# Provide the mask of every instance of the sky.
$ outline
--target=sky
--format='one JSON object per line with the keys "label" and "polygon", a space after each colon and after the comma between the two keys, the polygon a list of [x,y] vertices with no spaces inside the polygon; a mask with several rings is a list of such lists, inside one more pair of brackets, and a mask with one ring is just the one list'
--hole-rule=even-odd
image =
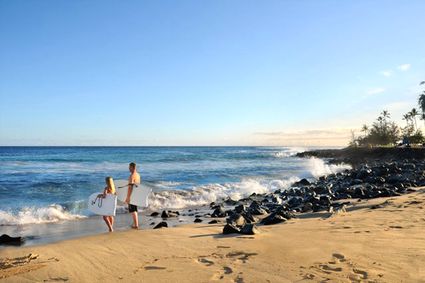
{"label": "sky", "polygon": [[184,0],[174,1],[130,1],[0,0],[0,145],[217,145],[344,146],[349,142],[352,130],[358,133],[362,124],[371,124],[383,109],[390,111],[392,119],[402,124],[401,116],[417,105],[417,98],[421,90],[419,83],[425,79],[425,27],[423,16],[425,1],[361,1],[318,0],[240,1],[217,0],[211,1]]}

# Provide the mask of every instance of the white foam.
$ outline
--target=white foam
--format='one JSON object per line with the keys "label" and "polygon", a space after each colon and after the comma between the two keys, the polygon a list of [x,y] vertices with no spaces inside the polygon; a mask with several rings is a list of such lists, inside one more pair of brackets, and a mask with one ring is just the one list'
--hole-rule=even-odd
{"label": "white foam", "polygon": [[179,209],[191,206],[199,206],[204,205],[224,199],[230,198],[236,200],[246,197],[254,193],[260,193],[258,194],[268,193],[278,189],[285,189],[300,178],[296,177],[291,177],[291,178],[280,180],[274,180],[266,182],[253,179],[246,179],[240,182],[221,184],[210,184],[197,187],[190,190],[176,190],[153,192],[150,197],[149,202],[149,208],[153,210],[158,209],[164,209],[168,208],[173,209]]}
{"label": "white foam", "polygon": [[286,150],[277,152],[273,154],[275,157],[280,158],[284,158],[293,156],[297,154],[297,153],[304,152],[305,150],[305,148],[296,147],[292,147],[287,149]]}
{"label": "white foam", "polygon": [[322,159],[314,158],[316,157],[312,157],[308,160],[307,167],[308,171],[313,177],[317,178],[321,176],[325,176],[331,174],[337,173],[352,168],[350,165],[341,163],[342,164],[326,164]]}
{"label": "white foam", "polygon": [[66,220],[72,220],[84,218],[86,217],[81,215],[71,213],[65,210],[62,206],[55,204],[46,207],[25,207],[15,213],[2,210],[0,210],[0,225],[16,225],[35,224],[55,222]]}

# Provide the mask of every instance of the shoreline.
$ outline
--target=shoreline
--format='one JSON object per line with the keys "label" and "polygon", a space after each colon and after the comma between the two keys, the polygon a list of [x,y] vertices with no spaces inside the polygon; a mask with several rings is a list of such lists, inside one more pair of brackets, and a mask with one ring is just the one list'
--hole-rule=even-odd
{"label": "shoreline", "polygon": [[[24,237],[25,241],[18,247],[27,247],[48,244],[90,236],[94,236],[109,232],[101,216],[97,215],[92,215],[81,219],[67,220],[55,222],[18,225],[6,225],[0,226],[2,233],[7,235]],[[139,230],[152,230],[153,227],[163,221],[167,221],[169,227],[176,227],[193,223],[193,213],[204,215],[209,211],[209,206],[197,206],[187,209],[178,210],[182,213],[177,217],[161,218],[160,215],[156,216],[151,216],[152,211],[148,210],[139,212],[139,222],[140,226]],[[120,213],[115,216],[114,233],[131,230],[132,219],[130,213]],[[9,246],[5,245],[0,245],[0,251]],[[205,223],[208,218],[202,217]]]}
{"label": "shoreline", "polygon": [[[147,282],[192,282],[195,277],[199,283],[223,280],[223,282],[299,282],[336,281],[359,282],[391,282],[403,280],[407,282],[418,282],[425,277],[425,270],[421,267],[425,261],[425,241],[422,236],[425,225],[425,178],[422,173],[425,167],[425,162],[414,159],[394,160],[393,152],[387,154],[388,158],[377,160],[370,158],[359,166],[312,180],[301,179],[285,190],[278,189],[272,192],[252,195],[239,200],[225,199],[194,209],[179,210],[181,215],[172,212],[166,220],[173,228],[130,230],[100,233],[46,244],[41,243],[19,247],[7,247],[0,249],[0,281],[13,282],[43,281],[48,282],[66,281],[75,282],[139,282],[142,278]],[[105,226],[100,217],[67,222],[77,227],[83,223],[96,229]],[[153,219],[156,223],[163,221],[160,210],[158,215],[141,217],[146,228]],[[118,214],[121,224],[131,221],[128,214]],[[186,224],[198,218],[204,219],[201,223]],[[206,224],[210,219],[221,221],[216,224]],[[335,158],[328,160],[330,164],[339,160]],[[184,225],[180,218],[188,219]],[[394,258],[401,259],[394,263]]]}
{"label": "shoreline", "polygon": [[[328,164],[333,164],[351,158],[355,153],[357,158],[363,158],[363,163],[341,173],[325,175],[317,179],[302,179],[292,184],[285,190],[280,189],[262,194],[253,194],[242,199],[223,199],[210,204],[177,209],[177,216],[173,212],[171,217],[161,218],[161,211],[157,211],[157,216],[150,215],[151,209],[138,213],[141,220],[141,229],[150,229],[163,221],[167,222],[168,227],[180,226],[198,221],[204,224],[216,219],[224,225],[223,233],[241,232],[246,225],[245,234],[255,234],[256,224],[264,222],[263,218],[271,218],[270,224],[283,222],[291,218],[294,212],[299,213],[336,210],[341,208],[338,200],[349,198],[356,198],[365,199],[386,196],[396,196],[408,192],[407,187],[425,186],[425,178],[413,172],[425,167],[425,163],[414,160],[403,160],[393,164],[395,158],[410,156],[413,152],[409,149],[383,149],[347,148],[345,149],[324,149],[304,152],[294,155],[300,158],[312,157],[325,158]],[[12,236],[22,236],[27,239],[23,246],[35,245],[54,242],[91,235],[99,234],[106,230],[106,226],[101,218],[96,215],[82,219],[51,223],[2,226],[3,233]],[[116,215],[115,230],[119,231],[128,230],[131,225],[129,213],[120,213]],[[386,167],[387,172],[383,176],[380,166]],[[387,157],[381,160],[374,159],[377,155]],[[413,154],[419,150],[425,154],[425,149],[414,149]],[[401,172],[404,177],[398,177]],[[2,245],[0,250],[7,246]],[[381,176],[385,177],[383,181]]]}
{"label": "shoreline", "polygon": [[198,283],[219,280],[227,282],[315,282],[323,280],[357,282],[365,281],[374,282],[418,282],[425,277],[425,269],[421,267],[425,261],[425,241],[422,236],[425,223],[423,212],[425,204],[425,188],[420,188],[411,193],[397,197],[378,198],[359,201],[355,200],[346,208],[346,212],[331,213],[325,212],[307,213],[281,224],[260,227],[261,233],[255,236],[231,235],[221,235],[222,225],[189,224],[167,229],[130,231],[120,231],[111,234],[107,233],[43,245],[17,248],[11,247],[0,250],[0,282],[56,281],[83,282],[113,282],[121,280],[125,282],[181,282],[192,282],[194,277]]}

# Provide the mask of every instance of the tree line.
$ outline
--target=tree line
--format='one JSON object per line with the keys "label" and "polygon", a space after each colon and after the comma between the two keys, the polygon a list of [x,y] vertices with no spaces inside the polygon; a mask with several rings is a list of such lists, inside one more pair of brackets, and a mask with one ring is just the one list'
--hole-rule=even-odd
{"label": "tree line", "polygon": [[[411,144],[422,144],[425,142],[425,138],[421,130],[418,126],[418,119],[425,121],[425,89],[419,95],[418,101],[419,111],[415,108],[403,115],[403,119],[407,124],[404,126],[400,126],[391,120],[391,115],[387,110],[383,110],[375,121],[370,125],[364,124],[361,129],[362,135],[356,137],[352,133],[352,139],[349,146],[392,146],[400,144],[410,145]],[[425,81],[421,81],[420,85],[425,87]]]}

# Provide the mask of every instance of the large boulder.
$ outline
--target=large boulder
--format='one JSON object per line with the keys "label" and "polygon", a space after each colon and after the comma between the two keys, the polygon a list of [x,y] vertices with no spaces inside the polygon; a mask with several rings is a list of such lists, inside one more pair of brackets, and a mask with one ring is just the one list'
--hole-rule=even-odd
{"label": "large boulder", "polygon": [[241,234],[249,235],[253,235],[261,233],[260,232],[257,228],[255,224],[246,224],[245,227],[244,225],[240,231]]}
{"label": "large boulder", "polygon": [[237,227],[232,224],[226,224],[223,229],[223,234],[227,234],[240,233],[240,228]]}
{"label": "large boulder", "polygon": [[12,237],[6,234],[4,234],[0,236],[0,245],[22,245],[24,242],[25,241],[23,237]]}
{"label": "large boulder", "polygon": [[266,217],[267,218],[262,219],[261,223],[265,225],[271,225],[281,223],[286,221],[286,219],[282,216],[276,213],[273,213]]}
{"label": "large boulder", "polygon": [[245,225],[246,224],[246,220],[245,219],[241,214],[236,213],[232,215],[226,220],[228,222],[226,223],[233,224],[234,226],[238,226],[241,227]]}
{"label": "large boulder", "polygon": [[164,228],[168,227],[168,226],[167,222],[163,221],[159,223],[152,229],[157,229]]}
{"label": "large boulder", "polygon": [[253,201],[249,207],[248,211],[253,215],[263,215],[267,214],[267,212],[257,201]]}

